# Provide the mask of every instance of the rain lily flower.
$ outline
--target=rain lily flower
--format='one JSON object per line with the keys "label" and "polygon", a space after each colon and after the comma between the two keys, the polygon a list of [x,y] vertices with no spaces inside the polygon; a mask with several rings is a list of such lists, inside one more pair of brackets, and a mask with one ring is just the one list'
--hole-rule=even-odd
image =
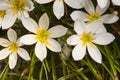
{"label": "rain lily flower", "polygon": [[19,42],[19,38],[17,41],[17,36],[16,32],[12,29],[9,29],[7,33],[8,38],[9,40],[2,38],[0,38],[0,45],[6,48],[3,48],[5,49],[0,50],[0,60],[5,59],[8,55],[9,57],[9,65],[10,69],[12,69],[16,66],[17,62],[17,54],[22,58],[27,61],[30,60],[30,57],[28,53],[25,49],[21,48],[21,47],[23,44]]}
{"label": "rain lily flower", "polygon": [[74,21],[79,20],[84,21],[90,23],[94,22],[94,21],[98,20],[102,23],[109,24],[116,22],[119,18],[117,15],[111,14],[107,14],[103,15],[103,14],[107,9],[109,7],[109,3],[106,7],[102,8],[100,8],[97,4],[96,10],[91,0],[85,0],[85,10],[88,12],[86,13],[82,11],[76,11],[72,12],[70,16],[71,16],[71,17]]}
{"label": "rain lily flower", "polygon": [[62,16],[64,16],[64,2],[69,6],[72,8],[79,9],[84,7],[84,0],[36,0],[36,2],[38,2],[40,4],[44,4],[54,1],[53,5],[53,9],[54,15],[58,18],[56,19],[61,19]]}
{"label": "rain lily flower", "polygon": [[43,61],[46,57],[47,55],[47,51],[46,47],[52,51],[55,52],[59,52],[61,51],[61,47],[60,44],[55,40],[51,38],[57,38],[62,36],[65,35],[66,31],[67,33],[67,28],[63,27],[62,25],[58,25],[53,27],[49,29],[48,30],[49,24],[49,19],[47,14],[45,13],[44,13],[39,20],[39,24],[36,23],[33,19],[29,18],[23,18],[22,22],[25,28],[29,31],[33,33],[34,34],[29,34],[25,35],[20,38],[20,42],[21,42],[27,45],[31,45],[36,43],[35,48],[35,52],[36,56],[41,60],[39,61]]}
{"label": "rain lily flower", "polygon": [[21,18],[25,17],[29,17],[28,11],[30,11],[34,9],[33,2],[30,0],[12,0],[8,1],[0,2],[0,10],[6,10],[6,15],[5,15],[3,20],[2,23],[2,27],[3,29],[7,29],[11,27],[15,22],[17,18],[21,20]]}
{"label": "rain lily flower", "polygon": [[75,46],[72,52],[72,56],[74,60],[80,60],[84,58],[82,57],[84,57],[86,53],[86,49],[87,49],[89,54],[92,59],[99,63],[103,62],[102,61],[102,57],[101,54],[99,50],[94,44],[94,43],[97,44],[102,45],[106,45],[112,42],[115,38],[111,33],[106,32],[106,30],[104,26],[97,21],[94,22],[89,24],[85,24],[84,22],[76,21],[74,24],[74,29],[77,34],[75,34],[71,36],[67,39],[67,43],[70,45],[71,45]]}
{"label": "rain lily flower", "polygon": [[[110,0],[97,0],[98,5],[102,8],[103,8],[108,4]],[[120,6],[120,0],[112,0],[113,5],[115,5]]]}

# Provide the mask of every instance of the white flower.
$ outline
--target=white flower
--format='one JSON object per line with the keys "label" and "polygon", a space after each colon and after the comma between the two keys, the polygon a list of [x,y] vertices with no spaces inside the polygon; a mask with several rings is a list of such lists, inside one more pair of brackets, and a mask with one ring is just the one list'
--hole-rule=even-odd
{"label": "white flower", "polygon": [[40,4],[44,4],[48,3],[52,1],[54,1],[53,5],[53,9],[54,15],[58,18],[56,19],[60,19],[63,15],[64,17],[64,2],[69,6],[73,8],[78,9],[83,8],[84,4],[84,0],[36,0],[36,2],[38,2]]}
{"label": "white flower", "polygon": [[70,16],[71,16],[71,17],[74,21],[78,20],[85,21],[90,23],[95,21],[98,20],[102,23],[109,24],[116,22],[119,18],[119,17],[113,14],[107,14],[103,15],[103,14],[107,9],[109,6],[109,2],[108,5],[106,7],[102,8],[100,8],[97,4],[96,10],[92,2],[90,1],[92,0],[85,0],[85,10],[88,12],[86,13],[82,11],[76,11],[72,12]]}
{"label": "white flower", "polygon": [[[111,1],[109,0],[97,0],[98,5],[102,8],[103,8]],[[112,0],[113,5],[115,5],[120,6],[120,0]]]}
{"label": "white flower", "polygon": [[102,57],[100,51],[98,49],[93,43],[101,45],[106,45],[112,42],[115,38],[113,35],[107,32],[106,31],[105,27],[97,21],[94,22],[90,24],[85,24],[84,22],[76,21],[74,25],[74,29],[77,34],[71,36],[67,39],[67,43],[70,45],[74,45],[75,46],[72,52],[72,57],[73,55],[74,60],[80,60],[84,58],[82,57],[84,57],[86,53],[86,49],[87,49],[89,54],[92,59],[99,63],[103,62],[102,61]]}
{"label": "white flower", "polygon": [[0,2],[0,10],[7,10],[6,13],[6,14],[3,19],[2,26],[3,29],[7,29],[11,27],[15,22],[17,18],[20,19],[24,17],[29,17],[28,11],[29,11],[33,10],[34,6],[33,7],[33,2],[30,0],[12,0],[8,1]]}
{"label": "white flower", "polygon": [[53,27],[49,29],[48,30],[49,24],[49,19],[47,14],[45,13],[44,13],[39,20],[39,26],[33,19],[29,18],[23,18],[22,22],[25,28],[29,31],[35,34],[28,34],[21,37],[20,40],[21,42],[27,45],[31,45],[36,43],[35,48],[35,53],[38,58],[39,58],[42,62],[44,58],[45,59],[47,55],[47,51],[46,47],[52,51],[55,52],[59,52],[61,51],[61,47],[60,44],[55,40],[51,38],[57,38],[62,36],[65,35],[66,31],[67,33],[67,28],[63,27],[62,25],[58,25]]}
{"label": "white flower", "polygon": [[9,40],[2,38],[0,38],[0,45],[4,47],[6,47],[0,51],[0,60],[5,59],[8,55],[9,57],[9,65],[10,69],[13,69],[17,63],[17,54],[22,58],[27,61],[30,60],[30,57],[28,53],[25,49],[21,48],[22,44],[22,43],[19,42],[19,38],[17,41],[17,36],[16,32],[12,29],[9,29],[7,33],[7,35]]}

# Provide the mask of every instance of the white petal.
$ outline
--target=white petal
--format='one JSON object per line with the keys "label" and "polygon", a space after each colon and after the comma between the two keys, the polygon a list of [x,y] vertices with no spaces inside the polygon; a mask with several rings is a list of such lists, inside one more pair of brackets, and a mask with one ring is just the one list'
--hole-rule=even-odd
{"label": "white petal", "polygon": [[112,0],[113,5],[117,5],[120,6],[120,0]]}
{"label": "white petal", "polygon": [[29,15],[27,11],[21,11],[23,12],[18,12],[17,15],[18,19],[22,20],[22,18],[29,17]]}
{"label": "white petal", "polygon": [[29,54],[25,49],[21,48],[19,48],[18,53],[18,55],[22,58],[27,61],[31,59],[30,58]]}
{"label": "white petal", "polygon": [[84,0],[64,0],[66,4],[73,8],[78,9],[85,7],[84,6]]}
{"label": "white petal", "polygon": [[10,42],[6,39],[2,38],[0,38],[0,45],[4,47],[7,47],[8,46]]}
{"label": "white petal", "polygon": [[16,15],[12,15],[10,11],[9,13],[6,14],[3,19],[2,25],[2,29],[7,29],[11,27],[15,22],[17,17]]}
{"label": "white petal", "polygon": [[93,4],[91,0],[85,0],[85,10],[89,13],[94,13],[95,11],[94,5]]}
{"label": "white petal", "polygon": [[17,41],[18,46],[23,46],[24,44],[20,42],[20,37]]}
{"label": "white petal", "polygon": [[[102,8],[98,5],[97,4],[96,10],[97,14],[98,12],[100,16],[101,15],[109,8],[110,2],[109,0],[107,1],[107,5],[106,6]],[[99,0],[99,1],[100,1],[101,0]]]}
{"label": "white petal", "polygon": [[74,35],[70,36],[67,40],[67,44],[72,45],[78,45],[76,44],[81,43],[80,38],[80,36],[78,35]]}
{"label": "white petal", "polygon": [[63,15],[64,17],[64,5],[62,0],[55,0],[54,4],[53,5],[53,9],[54,15],[58,18],[56,19],[60,19]]}
{"label": "white petal", "polygon": [[80,21],[75,21],[74,25],[74,29],[77,34],[83,34],[81,33],[85,32],[85,23]]}
{"label": "white petal", "polygon": [[35,53],[38,59],[39,57],[40,61],[42,61],[46,58],[47,54],[47,50],[45,45],[39,42],[38,42],[35,47]]}
{"label": "white petal", "polygon": [[52,51],[55,52],[60,52],[61,50],[61,46],[60,45],[56,40],[52,39],[48,39],[48,42],[51,44],[46,46]]}
{"label": "white petal", "polygon": [[12,41],[16,42],[17,38],[17,34],[16,33],[13,29],[9,29],[7,33],[8,38],[12,43]]}
{"label": "white petal", "polygon": [[32,1],[28,0],[26,0],[24,1],[28,4],[24,7],[27,11],[32,11],[34,9],[34,5]]}
{"label": "white petal", "polygon": [[87,45],[89,55],[90,55],[92,59],[96,61],[98,63],[102,63],[102,56],[100,52],[97,47],[93,44],[92,43],[93,47],[91,47]]}
{"label": "white petal", "polygon": [[109,33],[103,32],[105,33],[101,32],[103,33],[99,33],[94,36],[96,39],[92,41],[94,42],[94,43],[102,45],[106,45],[111,43],[115,38],[111,33]]}
{"label": "white petal", "polygon": [[101,28],[102,22],[100,21],[95,21],[91,23],[86,26],[86,32],[87,32],[90,33],[88,32],[96,33],[99,28],[100,26]]}
{"label": "white petal", "polygon": [[40,17],[39,21],[39,25],[40,29],[42,29],[47,30],[49,26],[49,17],[48,17],[47,13],[45,13]]}
{"label": "white petal", "polygon": [[78,60],[84,59],[82,58],[85,56],[86,52],[86,46],[81,45],[83,44],[79,44],[76,46],[75,47],[72,52],[72,56],[75,61]]}
{"label": "white petal", "polygon": [[82,21],[88,21],[87,16],[87,14],[81,11],[75,11],[70,14],[72,15],[70,15],[73,21],[81,20]]}
{"label": "white petal", "polygon": [[96,33],[100,33],[105,32],[107,31],[104,25],[102,23],[101,26],[97,29]]}
{"label": "white petal", "polygon": [[37,42],[36,37],[35,39],[36,35],[32,34],[28,34],[26,35],[25,35],[20,38],[20,42],[27,45],[31,45]]}
{"label": "white petal", "polygon": [[9,9],[10,5],[8,4],[6,3],[8,2],[0,2],[0,10],[5,10]]}
{"label": "white petal", "polygon": [[27,18],[22,18],[22,23],[27,30],[31,32],[36,33],[37,29],[38,31],[38,26],[36,22],[31,18],[25,17]]}
{"label": "white petal", "polygon": [[107,5],[108,1],[109,0],[97,0],[98,5],[102,8],[103,8]]}
{"label": "white petal", "polygon": [[5,48],[1,50],[0,53],[0,60],[4,59],[9,55],[10,51],[6,48]]}
{"label": "white petal", "polygon": [[12,69],[16,66],[17,62],[17,53],[14,53],[10,55],[9,58],[9,65],[10,69]]}
{"label": "white petal", "polygon": [[114,23],[117,21],[118,21],[119,17],[115,15],[109,14],[105,14],[107,15],[103,15],[102,18],[101,16],[103,23],[109,24]]}
{"label": "white petal", "polygon": [[61,37],[65,35],[68,29],[61,25],[56,25],[58,26],[55,26],[49,29],[48,31],[51,32],[50,38],[51,37],[52,38],[56,38]]}
{"label": "white petal", "polygon": [[54,0],[34,0],[40,4],[45,4],[50,2]]}

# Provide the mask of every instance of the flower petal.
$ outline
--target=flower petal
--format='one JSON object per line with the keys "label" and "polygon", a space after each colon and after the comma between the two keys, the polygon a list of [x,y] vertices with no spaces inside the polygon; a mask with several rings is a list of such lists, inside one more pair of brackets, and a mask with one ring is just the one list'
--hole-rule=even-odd
{"label": "flower petal", "polygon": [[[110,1],[108,0],[107,3],[107,5],[106,6],[102,8],[98,5],[97,4],[96,10],[97,14],[98,12],[100,16],[101,15],[108,9],[110,5]],[[100,1],[101,0],[99,0],[99,1]]]}
{"label": "flower petal", "polygon": [[86,32],[87,32],[90,33],[88,32],[96,33],[98,30],[100,26],[101,28],[102,22],[100,21],[95,21],[91,23],[86,26]]}
{"label": "flower petal", "polygon": [[113,5],[117,5],[120,6],[120,0],[112,0]]}
{"label": "flower petal", "polygon": [[18,53],[18,55],[22,58],[27,61],[31,59],[30,58],[29,54],[25,49],[21,48],[19,48]]}
{"label": "flower petal", "polygon": [[16,66],[17,62],[17,53],[14,53],[10,55],[9,58],[9,65],[10,69],[12,69]]}
{"label": "flower petal", "polygon": [[35,39],[36,35],[32,34],[28,34],[26,35],[25,35],[20,38],[20,42],[27,45],[31,45],[37,42],[36,37]]}
{"label": "flower petal", "polygon": [[38,42],[35,47],[35,53],[38,59],[39,57],[40,61],[42,61],[46,58],[47,54],[47,50],[45,45],[39,42]]}
{"label": "flower petal", "polygon": [[90,15],[92,11],[93,14],[95,11],[94,5],[93,4],[91,0],[85,0],[85,9]]}
{"label": "flower petal", "polygon": [[55,26],[49,29],[48,32],[52,32],[51,33],[50,37],[52,38],[56,38],[61,37],[65,35],[68,29],[61,25],[56,25],[58,26]]}
{"label": "flower petal", "polygon": [[84,7],[84,0],[74,0],[76,1],[72,0],[64,0],[66,4],[73,8],[78,9],[79,9]]}
{"label": "flower petal", "polygon": [[100,33],[105,32],[107,31],[104,25],[102,23],[101,26],[97,29],[96,33]]}
{"label": "flower petal", "polygon": [[17,34],[16,33],[13,29],[9,29],[7,33],[8,38],[12,43],[12,41],[16,42],[17,38]]}
{"label": "flower petal", "polygon": [[18,12],[17,15],[18,19],[22,20],[22,18],[29,17],[29,15],[28,11],[21,11],[23,12]]}
{"label": "flower petal", "polygon": [[78,35],[74,35],[70,36],[67,40],[67,44],[72,45],[78,45],[76,44],[81,43],[80,38],[80,36]]}
{"label": "flower petal", "polygon": [[0,38],[0,45],[4,47],[7,47],[8,46],[10,42],[6,39],[2,38]]}
{"label": "flower petal", "polygon": [[28,0],[25,0],[25,1],[27,4],[27,6],[23,7],[26,9],[24,10],[31,11],[34,9],[34,5],[32,1]]}
{"label": "flower petal", "polygon": [[60,52],[61,50],[61,46],[60,45],[56,40],[52,39],[48,39],[48,42],[51,44],[46,46],[52,51],[55,52]]}
{"label": "flower petal", "polygon": [[22,18],[22,23],[27,30],[31,32],[36,33],[36,32],[38,29],[38,24],[31,18],[25,17],[27,18]]}
{"label": "flower petal", "polygon": [[1,50],[0,53],[0,60],[5,59],[10,53],[10,51],[6,48],[5,48]]}
{"label": "flower petal", "polygon": [[107,4],[109,0],[97,0],[98,5],[102,8],[104,8]]}
{"label": "flower petal", "polygon": [[88,50],[89,54],[93,60],[94,60],[98,63],[102,63],[102,56],[100,52],[97,47],[93,44],[92,43],[93,47],[91,47],[87,45]]}
{"label": "flower petal", "polygon": [[81,45],[83,44],[79,44],[76,46],[75,47],[72,52],[72,56],[75,61],[83,59],[84,55],[85,57],[86,51],[86,46]]}
{"label": "flower petal", "polygon": [[5,1],[4,2],[0,2],[0,10],[5,10],[9,9],[10,5],[6,3],[8,2]]}
{"label": "flower petal", "polygon": [[58,18],[56,19],[60,19],[63,15],[64,17],[64,7],[63,0],[55,0],[54,4],[53,5],[53,9],[54,15]]}
{"label": "flower petal", "polygon": [[34,0],[40,4],[45,4],[50,2],[54,0]]}
{"label": "flower petal", "polygon": [[49,17],[48,17],[47,13],[45,13],[40,17],[39,21],[39,25],[40,29],[42,29],[47,30],[49,26]]}
{"label": "flower petal", "polygon": [[81,33],[85,32],[85,23],[81,21],[75,21],[74,25],[74,29],[77,34],[83,34]]}
{"label": "flower petal", "polygon": [[103,22],[104,23],[108,24],[115,23],[117,20],[118,22],[119,17],[117,15],[107,14],[105,15],[104,15],[101,17]]}
{"label": "flower petal", "polygon": [[87,14],[82,11],[73,11],[70,16],[71,16],[72,20],[75,21],[79,20],[84,21],[88,21]]}
{"label": "flower petal", "polygon": [[115,38],[111,33],[103,32],[105,33],[101,32],[103,33],[99,33],[94,36],[96,39],[92,41],[95,43],[101,45],[106,45],[111,43]]}
{"label": "flower petal", "polygon": [[11,12],[9,12],[4,16],[2,24],[2,29],[7,29],[11,27],[15,22],[17,17],[16,15],[12,15]]}

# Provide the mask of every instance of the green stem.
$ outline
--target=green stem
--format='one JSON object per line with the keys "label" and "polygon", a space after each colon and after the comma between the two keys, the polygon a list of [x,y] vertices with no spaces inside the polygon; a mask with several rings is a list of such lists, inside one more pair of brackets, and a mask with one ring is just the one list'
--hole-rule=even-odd
{"label": "green stem", "polygon": [[51,58],[52,70],[52,72],[53,80],[57,80],[56,72],[55,61],[55,57],[53,53],[51,56]]}
{"label": "green stem", "polygon": [[37,60],[36,59],[35,52],[32,57],[31,63],[30,66],[30,70],[28,76],[28,80],[32,80],[33,78],[33,71],[35,64]]}
{"label": "green stem", "polygon": [[4,69],[2,73],[0,75],[0,80],[6,80],[6,77],[9,70],[8,64],[7,64]]}

